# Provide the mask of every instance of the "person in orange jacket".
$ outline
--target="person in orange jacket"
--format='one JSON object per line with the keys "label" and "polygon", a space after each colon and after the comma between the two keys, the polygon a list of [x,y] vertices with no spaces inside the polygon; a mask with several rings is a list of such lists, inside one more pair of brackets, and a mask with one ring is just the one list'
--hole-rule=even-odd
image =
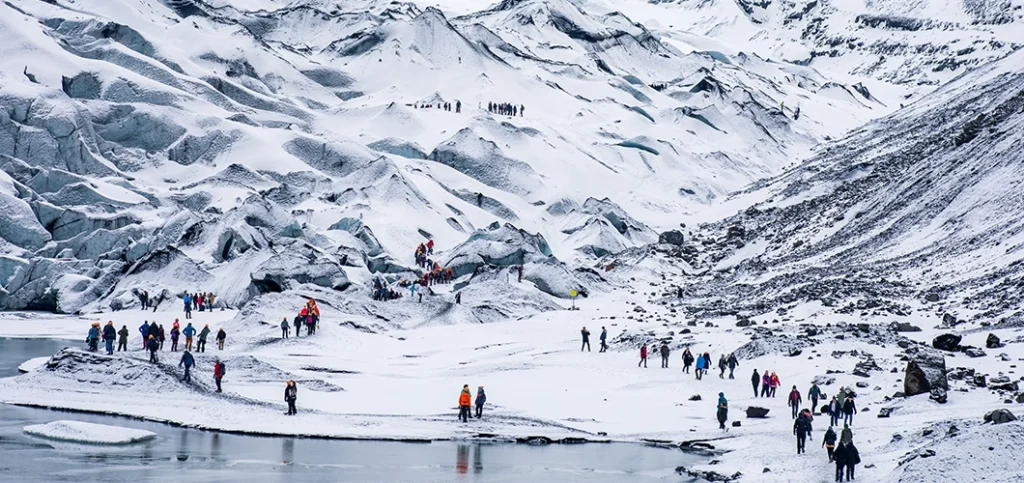
{"label": "person in orange jacket", "polygon": [[468,384],[463,387],[459,397],[459,418],[464,422],[468,422],[471,412],[472,399],[469,385]]}

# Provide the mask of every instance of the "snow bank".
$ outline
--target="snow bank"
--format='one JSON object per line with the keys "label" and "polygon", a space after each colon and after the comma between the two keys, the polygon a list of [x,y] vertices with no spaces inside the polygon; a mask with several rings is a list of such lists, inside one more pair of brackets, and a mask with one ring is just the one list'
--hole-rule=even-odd
{"label": "snow bank", "polygon": [[156,433],[148,431],[121,427],[67,420],[63,420],[41,425],[32,425],[22,428],[27,434],[55,440],[92,444],[129,444],[156,438]]}
{"label": "snow bank", "polygon": [[24,373],[30,372],[35,370],[43,366],[49,361],[50,357],[37,357],[24,362],[18,367],[19,372]]}

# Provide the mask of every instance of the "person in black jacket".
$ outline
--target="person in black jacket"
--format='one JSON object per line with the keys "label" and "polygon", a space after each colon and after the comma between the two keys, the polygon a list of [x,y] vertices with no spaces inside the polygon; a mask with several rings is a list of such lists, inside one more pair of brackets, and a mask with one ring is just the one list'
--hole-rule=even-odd
{"label": "person in black jacket", "polygon": [[690,366],[693,365],[694,361],[695,361],[694,357],[690,351],[689,347],[685,347],[682,357],[684,367],[683,368],[683,372],[688,374],[690,370]]}
{"label": "person in black jacket", "polygon": [[127,351],[128,338],[130,333],[125,324],[122,328],[118,333],[119,338],[118,341],[118,351]]}
{"label": "person in black jacket", "polygon": [[758,395],[758,388],[761,381],[761,377],[756,368],[753,371],[752,379],[751,380],[753,388],[754,395],[755,399]]}
{"label": "person in black jacket", "polygon": [[837,436],[831,425],[826,432],[824,436],[822,446],[826,448],[829,460],[829,462],[833,462],[834,451],[836,446]]}
{"label": "person in black jacket", "polygon": [[729,379],[734,379],[734,371],[739,365],[738,360],[734,354],[730,354],[727,360],[727,362],[729,369]]}
{"label": "person in black jacket", "polygon": [[475,406],[476,410],[475,415],[478,420],[482,417],[483,410],[486,400],[486,395],[483,386],[479,386],[475,400]]}
{"label": "person in black jacket", "polygon": [[117,333],[112,321],[108,321],[108,324],[103,328],[102,337],[105,343],[106,350],[108,355],[113,355],[114,351],[114,346],[113,344],[117,337]]}
{"label": "person in black jacket", "polygon": [[794,423],[794,433],[797,437],[797,454],[806,453],[805,446],[806,440],[812,429],[810,418],[804,413],[801,413]]}
{"label": "person in black jacket", "polygon": [[847,453],[845,462],[846,476],[847,481],[852,481],[854,478],[855,466],[860,463],[861,459],[860,458],[858,449],[851,443],[847,445]]}
{"label": "person in black jacket", "polygon": [[844,423],[847,425],[852,425],[853,419],[853,415],[857,413],[856,405],[852,396],[848,396],[844,402],[843,407]]}
{"label": "person in black jacket", "polygon": [[297,414],[296,404],[297,396],[297,387],[294,381],[289,380],[287,383],[285,393],[285,400],[288,405],[288,411],[285,415],[293,415]]}
{"label": "person in black jacket", "polygon": [[836,465],[836,482],[842,482],[845,474],[847,481],[852,481],[854,476],[854,468],[860,461],[859,453],[855,446],[851,443],[849,444],[840,442],[834,452],[834,461]]}
{"label": "person in black jacket", "polygon": [[156,355],[159,349],[159,343],[154,335],[150,335],[147,344],[147,348],[150,353],[150,363],[157,363],[158,361]]}
{"label": "person in black jacket", "polygon": [[589,337],[590,333],[585,326],[581,330],[582,342],[581,353],[585,347],[589,353],[590,349]]}

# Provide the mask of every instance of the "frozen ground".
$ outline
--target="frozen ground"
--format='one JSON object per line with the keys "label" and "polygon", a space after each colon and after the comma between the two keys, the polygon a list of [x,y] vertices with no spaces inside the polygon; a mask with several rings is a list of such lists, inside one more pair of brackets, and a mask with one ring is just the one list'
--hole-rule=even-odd
{"label": "frozen ground", "polygon": [[[794,383],[805,395],[812,379],[832,371],[822,390],[832,396],[840,386],[856,387],[860,411],[852,426],[865,463],[859,471],[868,482],[897,477],[899,461],[932,447],[952,466],[957,454],[943,440],[952,424],[971,436],[986,412],[1005,406],[1007,395],[951,379],[948,404],[938,404],[926,395],[889,399],[903,389],[904,363],[898,335],[888,333],[889,318],[842,315],[820,307],[803,307],[779,322],[757,319],[776,335],[762,338],[767,354],[742,359],[735,380],[719,379],[716,370],[701,382],[680,372],[680,349],[684,344],[717,356],[737,349],[749,339],[752,328],[735,328],[734,317],[717,321],[713,327],[680,325],[672,337],[657,320],[672,315],[673,305],[649,305],[645,295],[625,295],[581,303],[583,310],[558,312],[505,323],[426,327],[375,334],[349,330],[327,322],[315,337],[281,340],[278,328],[255,329],[240,339],[232,335],[226,350],[199,355],[200,366],[191,385],[176,381],[175,357],[164,351],[160,358],[172,364],[150,365],[141,351],[107,357],[63,352],[47,367],[19,377],[0,380],[0,398],[3,402],[120,414],[196,427],[254,433],[310,435],[347,438],[426,439],[473,438],[526,439],[531,437],[666,441],[709,440],[722,454],[717,465],[701,469],[759,475],[759,481],[815,481],[830,470],[819,447],[828,417],[818,416],[809,455],[797,456],[785,394]],[[1024,354],[1017,342],[977,359],[947,353],[947,368],[968,367],[990,375],[1005,374],[1016,380],[1014,367]],[[483,421],[455,422],[455,402],[462,383],[487,388],[488,403]],[[661,369],[655,357],[646,369],[637,367],[638,341],[672,340],[671,369]],[[767,400],[751,398],[750,372],[754,369],[777,371],[783,383],[777,398]],[[924,307],[918,307],[903,320],[923,328],[908,340],[930,343],[942,319]],[[731,403],[730,419],[743,425],[720,433],[713,416],[717,392],[725,392]],[[283,381],[287,378],[300,381],[299,417],[284,417]],[[228,361],[223,395],[211,392],[212,356]],[[592,332],[593,352],[580,352],[578,331],[585,324]],[[601,325],[608,327],[611,350],[604,355],[596,352]],[[768,419],[746,419],[743,412],[749,405],[770,408]],[[855,364],[870,359],[879,367],[864,378],[852,374]],[[968,334],[961,343],[983,348],[988,331]],[[1019,328],[991,331],[1006,342],[1019,340]],[[793,357],[779,340],[800,340],[803,352]],[[806,337],[808,323],[822,329],[817,336]],[[876,416],[882,407],[893,410],[889,419]],[[120,317],[143,317],[137,313],[121,313]],[[637,318],[635,306],[647,311]],[[866,333],[856,326],[871,324]]]}
{"label": "frozen ground", "polygon": [[55,440],[78,443],[95,444],[130,444],[154,438],[157,434],[149,431],[107,425],[68,420],[62,420],[45,424],[25,426],[23,430],[27,433],[36,436]]}

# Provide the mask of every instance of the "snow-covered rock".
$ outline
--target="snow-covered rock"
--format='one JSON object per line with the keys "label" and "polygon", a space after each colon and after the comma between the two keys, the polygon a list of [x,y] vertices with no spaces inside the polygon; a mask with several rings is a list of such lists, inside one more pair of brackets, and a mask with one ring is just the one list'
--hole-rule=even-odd
{"label": "snow-covered rock", "polygon": [[89,444],[114,445],[129,444],[149,440],[157,437],[156,433],[144,430],[69,420],[62,420],[40,425],[30,425],[23,428],[24,432],[31,435],[54,440]]}

